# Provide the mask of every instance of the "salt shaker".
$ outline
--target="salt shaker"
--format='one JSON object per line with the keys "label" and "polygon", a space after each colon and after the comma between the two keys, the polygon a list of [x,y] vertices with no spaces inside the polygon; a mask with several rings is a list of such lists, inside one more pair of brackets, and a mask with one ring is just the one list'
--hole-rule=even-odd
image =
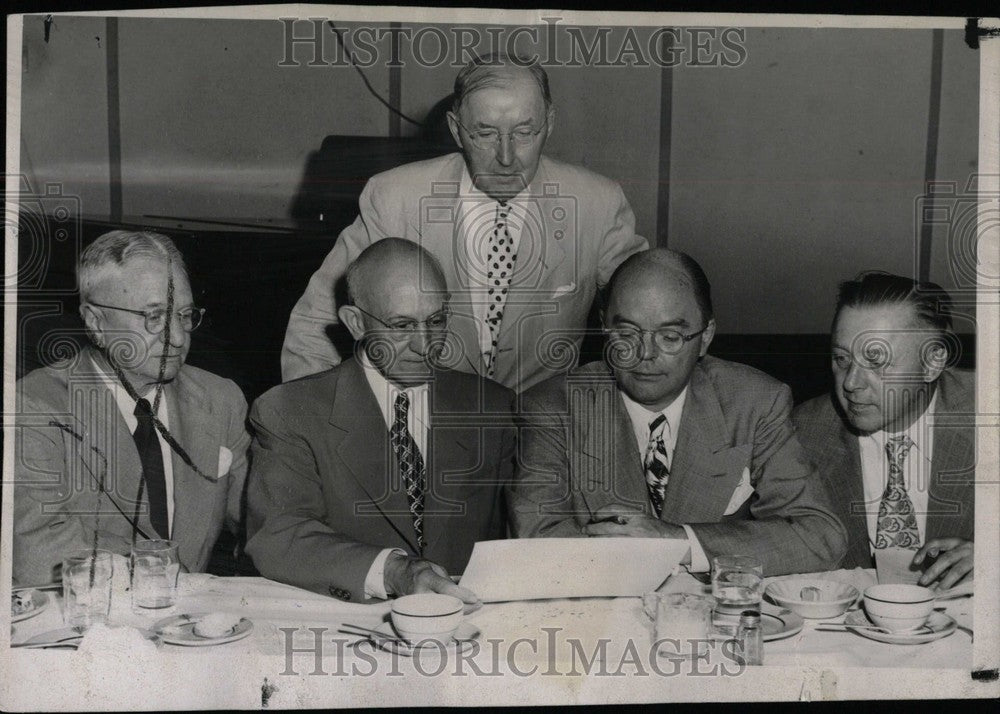
{"label": "salt shaker", "polygon": [[759,612],[752,610],[746,610],[741,613],[739,625],[737,632],[737,641],[741,643],[742,654],[746,665],[751,666],[762,665],[762,633]]}

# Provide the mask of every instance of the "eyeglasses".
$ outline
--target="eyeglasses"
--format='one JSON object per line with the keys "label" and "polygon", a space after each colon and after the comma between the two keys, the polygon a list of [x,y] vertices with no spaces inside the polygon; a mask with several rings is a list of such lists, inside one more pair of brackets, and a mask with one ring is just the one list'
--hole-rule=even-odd
{"label": "eyeglasses", "polygon": [[708,325],[695,333],[685,334],[669,328],[663,328],[655,330],[645,330],[632,327],[617,327],[606,330],[612,340],[620,343],[630,349],[635,349],[642,344],[645,334],[652,335],[654,344],[661,352],[671,355],[678,354],[688,342],[694,339],[706,331]]}
{"label": "eyeglasses", "polygon": [[437,312],[420,321],[409,318],[403,318],[391,322],[387,322],[381,318],[361,308],[355,303],[354,307],[364,314],[375,320],[392,332],[410,336],[418,332],[422,325],[429,331],[439,331],[447,328],[450,317],[450,313],[447,308]]}
{"label": "eyeglasses", "polygon": [[[167,310],[162,308],[145,311],[130,309],[93,302],[86,303],[98,307],[120,311],[143,316],[146,330],[152,334],[158,334],[165,329],[167,321]],[[205,308],[196,308],[192,307],[180,310],[175,313],[179,318],[181,327],[185,332],[193,332],[201,323],[205,312]]]}
{"label": "eyeglasses", "polygon": [[547,119],[537,130],[529,127],[520,127],[508,132],[502,132],[496,129],[490,128],[479,129],[474,131],[468,128],[455,117],[455,121],[469,136],[474,146],[482,150],[494,150],[500,146],[504,136],[509,136],[512,143],[518,147],[527,147],[534,143],[538,136],[547,127]]}

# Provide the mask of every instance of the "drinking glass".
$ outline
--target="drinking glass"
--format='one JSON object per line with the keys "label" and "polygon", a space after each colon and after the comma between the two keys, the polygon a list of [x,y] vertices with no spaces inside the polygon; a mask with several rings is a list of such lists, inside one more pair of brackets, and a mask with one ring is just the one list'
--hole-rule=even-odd
{"label": "drinking glass", "polygon": [[62,561],[62,578],[64,602],[64,622],[71,627],[88,627],[93,624],[106,622],[109,614],[111,599],[113,567],[112,555],[109,551],[86,549],[73,552]]}
{"label": "drinking glass", "polygon": [[134,544],[131,555],[131,569],[132,610],[137,614],[146,614],[153,610],[160,611],[172,607],[176,604],[177,581],[180,569],[177,544],[169,540],[159,540],[138,541]]}
{"label": "drinking glass", "polygon": [[740,614],[745,610],[759,610],[763,594],[763,584],[762,565],[754,557],[737,555],[716,556],[712,563],[712,593],[718,602],[716,609],[716,616],[723,625],[733,629],[738,625]]}
{"label": "drinking glass", "polygon": [[713,630],[712,615],[715,599],[704,595],[684,593],[649,593],[643,596],[643,606],[646,613],[653,621],[653,633],[658,655],[664,657],[685,658],[706,653]]}

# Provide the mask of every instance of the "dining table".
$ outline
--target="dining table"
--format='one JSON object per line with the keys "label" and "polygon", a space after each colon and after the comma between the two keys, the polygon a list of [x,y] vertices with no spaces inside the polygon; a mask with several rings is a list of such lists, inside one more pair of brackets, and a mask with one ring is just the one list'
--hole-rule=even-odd
{"label": "dining table", "polygon": [[[817,700],[870,698],[922,692],[976,693],[977,682],[969,675],[974,663],[973,596],[941,602],[958,627],[949,635],[919,645],[878,642],[854,630],[825,631],[846,616],[823,620],[790,617],[791,627],[764,643],[762,666],[744,666],[724,637],[712,639],[702,657],[666,658],[655,654],[652,623],[640,597],[576,598],[486,603],[465,616],[462,642],[413,650],[390,640],[340,632],[360,628],[388,630],[390,602],[352,603],[259,577],[226,577],[195,573],[180,574],[175,606],[154,616],[133,613],[125,560],[116,560],[111,604],[106,629],[134,635],[101,640],[103,646],[88,646],[89,630],[76,647],[34,649],[18,646],[64,628],[62,594],[56,589],[35,591],[46,599],[36,615],[12,624],[1,700],[7,709],[112,709],[269,708],[658,702],[671,701]],[[237,637],[221,643],[174,644],[135,635],[138,630],[150,635],[161,618],[219,612],[247,621]],[[802,576],[850,584],[860,592],[876,582],[875,570],[854,569]],[[710,593],[710,585],[682,570],[660,587],[661,592]],[[776,605],[765,603],[768,612],[783,612]]]}

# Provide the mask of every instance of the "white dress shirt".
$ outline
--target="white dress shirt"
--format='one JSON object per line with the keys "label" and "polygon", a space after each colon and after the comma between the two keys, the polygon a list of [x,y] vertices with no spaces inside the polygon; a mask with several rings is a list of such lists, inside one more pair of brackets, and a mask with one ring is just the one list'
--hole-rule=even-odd
{"label": "white dress shirt", "polygon": [[[475,185],[466,167],[463,171],[460,183],[460,197],[457,215],[458,224],[461,228],[461,239],[465,244],[470,267],[479,267],[476,258],[482,256],[484,260],[488,254],[487,239],[494,229],[500,203],[478,189]],[[486,320],[489,303],[487,292],[487,266],[484,261],[482,265],[483,274],[466,276],[473,294],[479,293],[472,301],[472,309],[478,330],[480,349],[483,364],[492,349],[492,337]],[[526,191],[522,191],[507,202],[509,209],[507,220],[507,229],[515,257],[518,250],[522,231],[527,215]]]}
{"label": "white dress shirt", "polygon": [[[906,434],[914,443],[903,462],[903,475],[905,487],[913,506],[921,545],[925,541],[930,480],[932,475],[933,433],[928,415],[933,414],[937,399],[936,391],[927,409],[909,428],[899,434]],[[885,449],[886,440],[893,435],[881,430],[874,433],[858,437],[869,542],[873,554],[876,537],[879,506],[888,481],[889,464]]]}
{"label": "white dress shirt", "polygon": [[[119,383],[116,377],[111,376],[101,367],[91,360],[96,372],[112,394],[129,431],[134,434],[139,423],[134,411],[137,403]],[[168,527],[172,533],[174,506],[172,456],[172,449],[157,429],[156,435],[160,445],[164,471],[168,520]],[[167,401],[165,394],[161,396],[156,415],[160,422],[169,430],[169,417]],[[142,397],[150,401],[151,407],[155,399],[155,387],[150,387],[145,393],[141,393]]]}
{"label": "white dress shirt", "polygon": [[[686,386],[675,400],[661,411],[653,412],[629,398],[627,394],[619,390],[632,425],[641,458],[645,457],[650,435],[649,424],[656,417],[661,414],[667,419],[663,431],[663,441],[667,454],[668,464],[672,464],[679,426],[688,388]],[[691,562],[688,569],[692,572],[707,572],[710,568],[707,557],[694,532],[687,524],[680,524],[685,531],[691,548]],[[645,471],[642,475],[645,483]]]}
{"label": "white dress shirt", "polygon": [[[395,419],[395,401],[399,393],[405,393],[409,399],[409,408],[407,418],[407,427],[417,446],[426,465],[426,450],[429,428],[429,385],[425,383],[420,385],[401,389],[387,380],[370,362],[363,353],[359,360],[363,368],[365,376],[383,416],[387,429],[391,429]],[[366,597],[384,599],[388,597],[384,581],[384,569],[387,558],[395,552],[405,556],[407,552],[398,548],[387,548],[382,550],[373,562],[366,576],[364,587]]]}

